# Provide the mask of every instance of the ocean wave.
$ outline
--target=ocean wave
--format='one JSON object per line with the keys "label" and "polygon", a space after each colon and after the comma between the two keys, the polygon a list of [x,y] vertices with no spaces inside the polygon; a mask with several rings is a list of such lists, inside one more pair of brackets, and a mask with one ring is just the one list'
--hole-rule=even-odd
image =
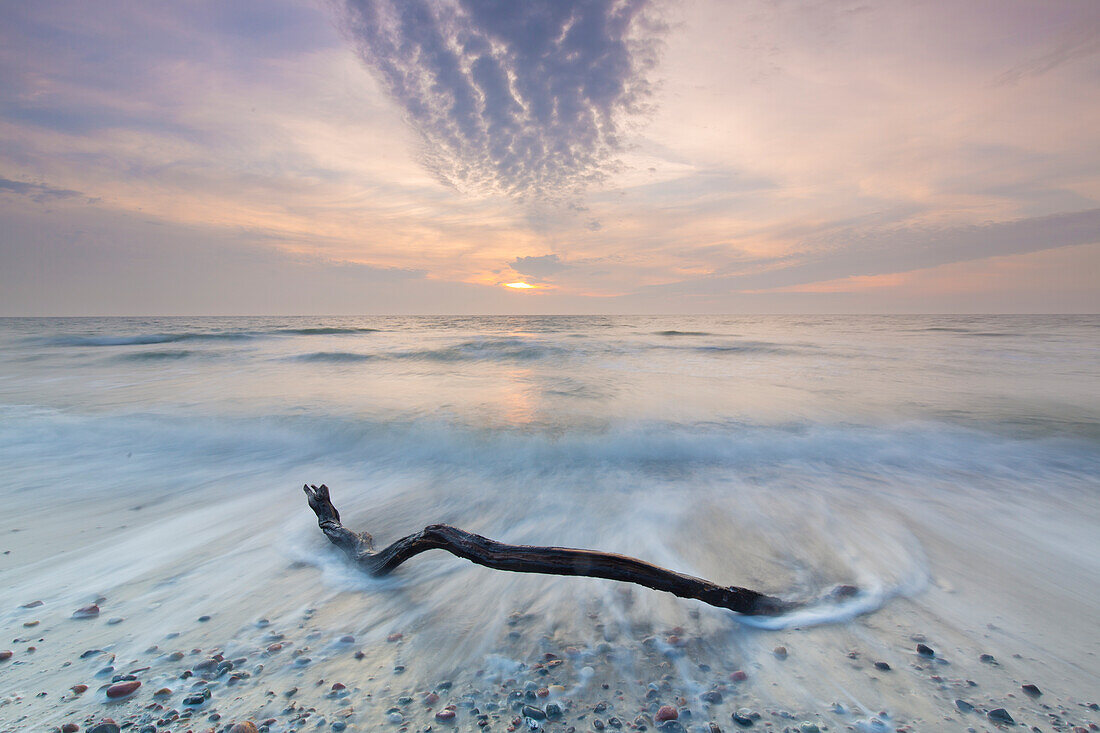
{"label": "ocean wave", "polygon": [[808,347],[797,347],[767,342],[751,341],[733,343],[691,346],[692,347],[673,347],[677,348],[686,348],[697,352],[718,354],[725,353],[788,354]]}
{"label": "ocean wave", "polygon": [[193,351],[179,349],[181,350],[167,350],[134,352],[118,355],[114,358],[119,361],[134,362],[148,362],[171,361],[178,360],[190,357],[198,353]]}
{"label": "ocean wave", "polygon": [[195,341],[243,341],[272,336],[350,335],[379,332],[379,329],[369,328],[318,327],[314,328],[283,328],[263,330],[217,331],[200,331],[164,333],[88,335],[68,334],[45,337],[31,337],[30,342],[48,346],[89,347],[103,347],[158,344]]}
{"label": "ocean wave", "polygon": [[707,332],[697,331],[664,330],[655,332],[654,335],[671,337],[680,336],[709,336],[713,334]]}
{"label": "ocean wave", "polygon": [[182,332],[124,335],[65,335],[49,337],[39,340],[39,343],[50,346],[89,347],[103,347],[141,345],[151,345],[189,341],[239,341],[254,338],[255,334],[251,332]]}
{"label": "ocean wave", "polygon": [[290,357],[296,361],[326,363],[352,363],[365,361],[378,357],[368,354],[348,352],[311,352]]}
{"label": "ocean wave", "polygon": [[303,335],[347,335],[378,332],[382,329],[363,327],[312,327],[310,328],[294,328],[278,329],[260,333]]}
{"label": "ocean wave", "polygon": [[388,353],[387,358],[449,362],[463,361],[534,360],[540,359],[553,355],[564,355],[572,352],[561,347],[541,342],[517,338],[471,340],[439,348]]}

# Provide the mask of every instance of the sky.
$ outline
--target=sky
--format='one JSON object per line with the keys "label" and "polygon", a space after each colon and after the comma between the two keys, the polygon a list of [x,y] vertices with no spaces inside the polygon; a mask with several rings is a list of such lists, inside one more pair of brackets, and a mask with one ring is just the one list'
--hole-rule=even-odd
{"label": "sky", "polygon": [[1100,3],[1095,0],[430,0],[42,1],[0,4],[0,315],[116,315],[542,313],[1100,313]]}

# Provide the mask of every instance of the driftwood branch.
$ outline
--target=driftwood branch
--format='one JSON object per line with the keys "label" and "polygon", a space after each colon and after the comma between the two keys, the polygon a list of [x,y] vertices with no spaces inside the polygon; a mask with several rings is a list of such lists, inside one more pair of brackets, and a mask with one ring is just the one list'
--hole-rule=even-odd
{"label": "driftwood branch", "polygon": [[[382,550],[375,551],[370,534],[353,532],[341,524],[339,513],[331,501],[327,486],[304,485],[310,508],[316,513],[319,526],[328,538],[364,570],[375,577],[387,575],[411,557],[431,549],[441,549],[480,565],[499,570],[558,575],[594,577],[633,583],[686,598],[696,599],[714,606],[749,615],[774,615],[791,610],[797,605],[750,589],[733,586],[720,586],[709,581],[662,568],[632,557],[589,550],[504,544],[448,525],[436,524],[398,540]],[[855,592],[850,586],[840,586]]]}

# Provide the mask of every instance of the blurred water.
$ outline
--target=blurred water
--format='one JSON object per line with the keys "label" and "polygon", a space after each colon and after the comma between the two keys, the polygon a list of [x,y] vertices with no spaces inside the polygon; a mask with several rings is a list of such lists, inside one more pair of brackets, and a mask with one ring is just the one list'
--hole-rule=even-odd
{"label": "blurred water", "polygon": [[139,650],[171,628],[215,609],[227,634],[255,618],[331,606],[334,624],[368,638],[416,626],[441,664],[484,658],[511,610],[537,614],[546,628],[587,635],[583,615],[598,605],[621,634],[656,620],[676,624],[688,608],[701,611],[704,626],[730,631],[731,615],[656,593],[626,593],[617,583],[494,573],[437,552],[419,557],[385,582],[363,578],[326,545],[300,492],[302,482],[328,483],[346,522],[386,543],[432,522],[446,522],[508,542],[586,547],[625,553],[710,579],[795,596],[814,594],[837,583],[858,583],[879,604],[896,595],[916,595],[947,570],[928,554],[951,544],[960,572],[1005,550],[989,533],[1010,537],[1035,561],[1016,563],[1012,584],[1057,584],[1089,608],[1090,583],[1100,578],[1096,516],[1100,515],[1100,317],[485,317],[0,319],[0,447],[3,555],[0,578],[10,600],[78,604],[99,593],[130,605],[124,642]]}

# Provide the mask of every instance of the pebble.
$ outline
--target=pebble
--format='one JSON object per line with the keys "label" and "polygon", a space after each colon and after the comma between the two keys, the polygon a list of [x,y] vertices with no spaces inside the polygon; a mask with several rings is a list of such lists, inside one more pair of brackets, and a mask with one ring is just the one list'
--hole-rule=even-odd
{"label": "pebble", "polygon": [[61,733],[76,733],[76,731],[79,731],[79,725],[75,723],[66,723],[61,726]]}
{"label": "pebble", "polygon": [[776,646],[773,651],[774,656],[780,659],[786,659],[788,655],[788,649],[784,646]]}
{"label": "pebble", "polygon": [[1032,684],[1024,684],[1021,689],[1030,696],[1034,697],[1038,697],[1042,695],[1041,691],[1036,685]]}
{"label": "pebble", "polygon": [[403,633],[392,633],[387,636],[386,641],[389,643],[394,643],[400,641],[403,637]]}
{"label": "pebble", "polygon": [[9,650],[2,650],[0,653],[0,661],[5,661],[11,658],[14,654]]}
{"label": "pebble", "polygon": [[710,690],[700,696],[703,701],[712,704],[719,704],[724,700],[721,692],[717,690]]}
{"label": "pebble", "polygon": [[876,661],[873,666],[877,669],[881,671],[890,671],[891,669],[890,665],[883,661]]}
{"label": "pebble", "polygon": [[676,720],[679,716],[677,711],[673,706],[665,705],[659,708],[654,717],[655,722],[662,723],[667,721]]}
{"label": "pebble", "polygon": [[552,719],[560,717],[564,714],[564,712],[560,704],[556,702],[550,702],[544,708],[547,718]]}
{"label": "pebble", "polygon": [[390,723],[396,724],[400,724],[404,722],[404,718],[400,712],[392,712],[388,714],[388,719]]}
{"label": "pebble", "polygon": [[732,714],[733,721],[743,727],[749,727],[753,725],[754,719],[753,712],[750,708],[739,708],[739,709]]}
{"label": "pebble", "polygon": [[990,654],[984,653],[980,655],[979,660],[980,662],[988,664],[996,664],[997,662],[994,656]]}
{"label": "pebble", "polygon": [[72,618],[77,619],[87,619],[96,617],[100,614],[100,609],[98,605],[93,603],[87,606],[85,606],[73,612]]}
{"label": "pebble", "polygon": [[456,716],[456,711],[449,709],[445,709],[436,713],[435,718],[441,721],[449,721],[454,720]]}
{"label": "pebble", "polygon": [[122,623],[125,619],[122,617],[113,617],[107,620],[107,625],[116,625]]}
{"label": "pebble", "polygon": [[130,696],[141,686],[141,682],[136,680],[129,680],[114,684],[107,688],[106,692],[106,696],[111,699],[119,699]]}
{"label": "pebble", "polygon": [[86,733],[121,733],[120,727],[112,719],[108,719],[88,729]]}
{"label": "pebble", "polygon": [[917,653],[922,656],[931,658],[935,656],[935,651],[930,647],[924,644],[917,644],[916,649]]}
{"label": "pebble", "polygon": [[1003,707],[989,711],[986,716],[993,722],[1011,725],[1015,725],[1015,721],[1007,711]]}
{"label": "pebble", "polygon": [[521,712],[524,717],[539,721],[545,720],[547,716],[545,712],[540,708],[528,705],[524,705],[521,710]]}
{"label": "pebble", "polygon": [[742,670],[737,670],[730,674],[730,679],[735,682],[741,682],[746,681],[748,677],[747,673]]}
{"label": "pebble", "polygon": [[974,711],[974,706],[966,701],[958,698],[955,702],[956,707],[963,713],[968,713]]}
{"label": "pebble", "polygon": [[806,721],[801,723],[799,727],[800,733],[820,733],[819,727],[815,724],[811,722]]}
{"label": "pebble", "polygon": [[258,728],[254,723],[247,721],[248,722],[236,723],[229,729],[229,733],[258,733]]}
{"label": "pebble", "polygon": [[38,607],[43,605],[43,602],[40,600],[36,600],[22,605],[22,608],[28,609]]}

